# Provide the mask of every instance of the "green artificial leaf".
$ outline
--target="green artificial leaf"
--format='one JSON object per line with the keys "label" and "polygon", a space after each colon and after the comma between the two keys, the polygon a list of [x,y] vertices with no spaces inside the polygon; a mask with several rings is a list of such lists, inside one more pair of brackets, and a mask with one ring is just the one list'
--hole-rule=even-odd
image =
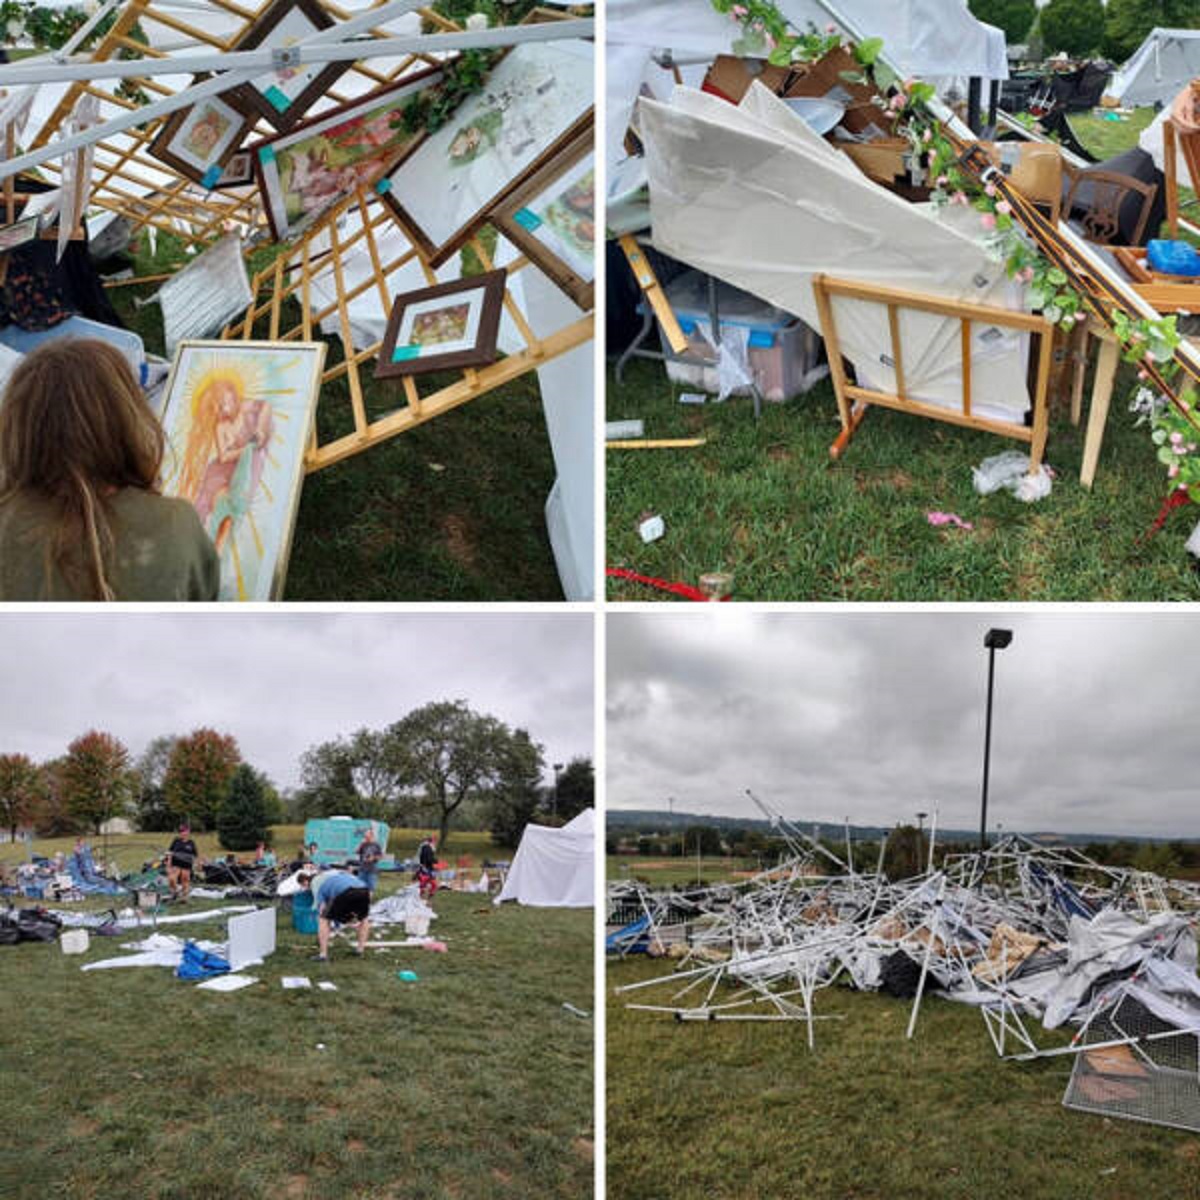
{"label": "green artificial leaf", "polygon": [[1151,437],[1152,442],[1157,446],[1162,446],[1167,442],[1168,435],[1165,429],[1160,427],[1153,430]]}
{"label": "green artificial leaf", "polygon": [[854,54],[857,61],[865,66],[872,66],[876,61],[883,48],[883,39],[878,37],[866,39],[854,46]]}
{"label": "green artificial leaf", "polygon": [[1054,267],[1047,272],[1047,280],[1057,287],[1063,287],[1067,282],[1067,276],[1061,269]]}
{"label": "green artificial leaf", "polygon": [[1157,452],[1158,461],[1165,465],[1171,465],[1175,462],[1177,457],[1171,449],[1166,446],[1161,446]]}
{"label": "green artificial leaf", "polygon": [[838,76],[844,81],[852,84],[861,85],[867,85],[869,81],[865,72],[845,71],[841,71]]}
{"label": "green artificial leaf", "polygon": [[768,61],[771,65],[784,67],[791,65],[792,59],[792,49],[791,45],[779,44],[768,54]]}

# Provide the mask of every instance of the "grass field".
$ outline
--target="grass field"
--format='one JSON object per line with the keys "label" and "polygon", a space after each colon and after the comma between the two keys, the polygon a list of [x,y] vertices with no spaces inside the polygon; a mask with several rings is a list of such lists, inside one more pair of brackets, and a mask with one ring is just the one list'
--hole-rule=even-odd
{"label": "grass field", "polygon": [[[335,942],[329,965],[310,962],[316,939],[295,934],[286,913],[279,914],[279,948],[262,967],[249,970],[261,982],[229,996],[196,990],[161,967],[81,973],[81,962],[117,954],[120,939],[93,939],[86,958],[63,956],[56,945],[28,944],[0,948],[4,1035],[0,1042],[1,1195],[7,1200],[142,1198],[168,1200],[207,1196],[254,1200],[383,1200],[590,1196],[592,1189],[592,1021],[569,1014],[562,1004],[592,1011],[591,912],[493,906],[480,896],[439,893],[432,934],[448,944],[448,954],[396,949],[355,960]],[[334,981],[337,992],[282,990],[284,974]],[[221,938],[221,922],[182,926],[191,936]],[[396,978],[405,967],[419,974],[415,984]]]}
{"label": "grass field", "polygon": [[703,882],[714,883],[735,879],[760,870],[757,860],[728,857],[702,857],[698,865],[696,858],[667,858],[620,855],[609,855],[606,859],[606,876],[611,883],[627,879],[642,879],[654,888],[667,887],[677,884],[695,884],[698,876]]}
{"label": "grass field", "polygon": [[[300,502],[284,600],[561,600],[562,594],[545,526],[544,505],[556,475],[535,373],[368,451],[306,478]],[[149,352],[164,355],[161,312],[157,304],[135,309],[134,298],[151,295],[159,284],[117,287],[109,293],[123,320],[141,335]],[[323,439],[352,429],[348,388],[344,377],[324,386],[317,416]],[[163,235],[153,256],[143,238],[136,256],[138,274],[174,269],[187,261],[178,242]],[[362,372],[365,405],[370,419],[399,406],[400,389],[375,382],[370,367]],[[341,360],[340,340],[328,338],[330,366]]]}
{"label": "grass field", "polygon": [[614,986],[666,972],[663,963],[627,960],[607,970],[607,1193],[611,1200],[748,1200],[755,1197],[804,1200],[1123,1200],[1195,1195],[1200,1142],[1196,1135],[1073,1112],[1060,1107],[1071,1065],[1063,1059],[1019,1064],[998,1061],[979,1015],[965,1006],[932,999],[923,1004],[915,1040],[904,1040],[910,1004],[879,995],[832,989],[817,994],[816,1013],[845,1019],[816,1023],[816,1049],[809,1053],[803,1028],[786,1024],[688,1023],[624,1008],[625,999],[665,1004],[663,989],[617,997]]}
{"label": "grass field", "polygon": [[[1197,516],[1191,510],[1175,514],[1162,533],[1145,540],[1168,485],[1145,428],[1135,429],[1125,406],[1133,381],[1128,367],[1119,375],[1093,491],[1079,486],[1084,427],[1073,428],[1063,408],[1053,409],[1046,459],[1058,474],[1052,495],[1029,506],[1004,493],[980,498],[973,489],[971,467],[1019,443],[874,408],[840,461],[832,464],[827,453],[840,428],[829,382],[784,405],[765,405],[763,418],[755,423],[749,398],[698,407],[678,403],[679,392],[657,363],[633,362],[620,386],[610,370],[607,419],[642,418],[648,438],[706,437],[701,448],[632,453],[611,451],[607,455],[608,565],[694,585],[705,572],[724,571],[734,575],[733,600],[985,601],[1196,600],[1200,583],[1182,546]],[[1144,109],[1124,123],[1072,116],[1072,123],[1088,147],[1103,158],[1132,145],[1153,114]],[[610,579],[610,600],[655,600],[666,596],[636,584]],[[645,546],[636,528],[647,511],[664,517],[666,536]],[[975,529],[929,526],[927,512],[954,512]]]}

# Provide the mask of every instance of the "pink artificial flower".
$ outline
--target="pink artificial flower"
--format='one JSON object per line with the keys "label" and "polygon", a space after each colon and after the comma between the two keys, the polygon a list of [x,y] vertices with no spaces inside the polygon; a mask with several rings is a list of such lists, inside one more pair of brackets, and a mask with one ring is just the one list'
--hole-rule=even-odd
{"label": "pink artificial flower", "polygon": [[990,213],[983,213],[981,216],[981,223],[985,230],[994,230],[996,226],[996,218],[994,214]]}
{"label": "pink artificial flower", "polygon": [[945,186],[949,181],[947,176],[943,174],[937,177],[936,184],[939,188]]}
{"label": "pink artificial flower", "polygon": [[892,111],[897,112],[904,108],[905,100],[901,94],[896,94],[891,99],[889,103],[889,107]]}
{"label": "pink artificial flower", "polygon": [[1187,451],[1190,453],[1194,453],[1197,448],[1197,443],[1187,443]]}
{"label": "pink artificial flower", "polygon": [[1026,283],[1030,282],[1034,279],[1035,273],[1033,267],[1029,266],[1021,271],[1020,276],[1021,280]]}
{"label": "pink artificial flower", "polygon": [[1149,376],[1147,372],[1144,368],[1140,368],[1137,373],[1137,377],[1140,381],[1144,381],[1148,380]]}
{"label": "pink artificial flower", "polygon": [[826,26],[826,32],[829,34],[833,34],[837,32],[837,27],[831,23]]}
{"label": "pink artificial flower", "polygon": [[1012,206],[1007,200],[999,200],[996,205],[996,211],[1003,215],[1009,215],[1012,211]]}
{"label": "pink artificial flower", "polygon": [[953,195],[951,199],[951,203],[965,206],[969,204],[968,196],[964,192],[960,190]]}
{"label": "pink artificial flower", "polygon": [[1173,445],[1177,445],[1183,442],[1183,436],[1181,432],[1177,431],[1173,431],[1170,435],[1170,440]]}
{"label": "pink artificial flower", "polygon": [[1174,479],[1180,472],[1180,468],[1178,464],[1172,463],[1168,468],[1168,477]]}
{"label": "pink artificial flower", "polygon": [[985,186],[985,193],[990,197],[995,197],[996,193],[996,188],[993,182],[988,182]]}
{"label": "pink artificial flower", "polygon": [[929,144],[932,140],[932,132],[930,129],[926,129],[923,135],[923,139],[924,143]]}
{"label": "pink artificial flower", "polygon": [[766,36],[766,43],[769,50],[775,50],[777,43],[775,37],[768,33]]}
{"label": "pink artificial flower", "polygon": [[734,5],[731,11],[734,18],[739,19],[745,18],[748,13],[747,8],[741,5]]}

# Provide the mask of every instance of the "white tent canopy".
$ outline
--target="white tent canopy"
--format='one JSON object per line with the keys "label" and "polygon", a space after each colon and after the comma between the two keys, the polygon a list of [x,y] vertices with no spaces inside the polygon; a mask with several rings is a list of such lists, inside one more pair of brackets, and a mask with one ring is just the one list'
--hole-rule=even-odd
{"label": "white tent canopy", "polygon": [[1127,106],[1144,106],[1158,103],[1167,104],[1194,78],[1200,77],[1200,29],[1176,29],[1155,27],[1138,49],[1112,78],[1106,93]]}
{"label": "white tent canopy", "polygon": [[549,907],[591,907],[594,903],[595,818],[593,809],[587,808],[564,827],[554,828],[531,824],[526,827],[502,891],[493,903],[498,905],[507,899],[527,905]]}
{"label": "white tent canopy", "polygon": [[[1000,308],[1021,309],[1021,294],[980,242],[979,216],[973,210],[912,205],[866,179],[848,158],[811,132],[800,118],[762,86],[755,83],[739,108],[710,95],[679,87],[669,105],[643,100],[640,109],[650,187],[653,243],[661,251],[762,298],[816,327],[820,324],[811,282],[818,273]],[[961,406],[962,386],[959,320],[906,309],[900,314],[907,391],[913,398],[954,408]],[[972,389],[976,414],[1018,421],[1030,404],[1025,378],[1028,337],[977,322],[972,325]],[[842,351],[869,386],[895,387],[887,307],[837,298],[833,300]]]}

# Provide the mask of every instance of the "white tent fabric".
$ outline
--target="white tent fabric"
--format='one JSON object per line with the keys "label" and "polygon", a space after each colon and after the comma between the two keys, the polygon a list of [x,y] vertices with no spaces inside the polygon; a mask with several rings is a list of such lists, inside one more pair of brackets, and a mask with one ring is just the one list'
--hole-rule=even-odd
{"label": "white tent fabric", "polygon": [[1167,104],[1194,78],[1200,76],[1200,29],[1178,29],[1155,27],[1137,50],[1112,78],[1106,93],[1127,106],[1145,106],[1157,103]]}
{"label": "white tent fabric", "polygon": [[594,875],[595,829],[594,812],[590,807],[562,828],[554,828],[530,824],[526,827],[503,888],[494,903],[498,905],[506,900],[515,900],[524,905],[551,907],[591,907],[594,903]]}
{"label": "white tent fabric", "polygon": [[[1003,308],[1019,309],[1021,294],[978,241],[980,222],[974,211],[912,205],[866,179],[846,156],[810,132],[806,124],[766,89],[755,84],[739,108],[710,95],[679,88],[668,105],[642,100],[640,108],[650,186],[653,242],[661,251],[745,290],[820,327],[811,280],[818,273]],[[901,312],[906,388],[913,398],[956,408],[961,406],[960,322],[908,310]],[[1029,337],[976,322],[972,327],[973,412],[1014,421],[1030,406],[1024,371]],[[834,298],[842,352],[857,366],[860,380],[888,390],[895,387],[886,307]]]}

